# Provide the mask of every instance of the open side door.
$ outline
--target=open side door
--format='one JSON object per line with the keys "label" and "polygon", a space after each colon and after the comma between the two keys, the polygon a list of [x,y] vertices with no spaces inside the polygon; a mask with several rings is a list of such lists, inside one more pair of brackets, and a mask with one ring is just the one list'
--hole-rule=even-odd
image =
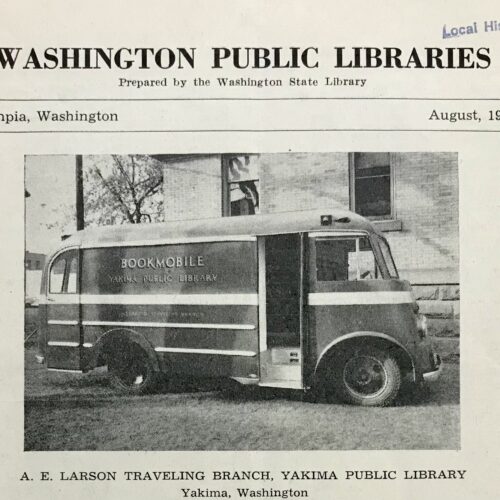
{"label": "open side door", "polygon": [[304,247],[302,234],[284,234],[259,237],[258,241],[259,263],[259,323],[260,379],[259,386],[300,389],[304,388],[303,377],[304,327]]}
{"label": "open side door", "polygon": [[54,370],[81,371],[81,351],[82,347],[81,336],[80,278],[81,252],[77,247],[62,252],[53,259],[48,270],[47,297],[47,368]]}

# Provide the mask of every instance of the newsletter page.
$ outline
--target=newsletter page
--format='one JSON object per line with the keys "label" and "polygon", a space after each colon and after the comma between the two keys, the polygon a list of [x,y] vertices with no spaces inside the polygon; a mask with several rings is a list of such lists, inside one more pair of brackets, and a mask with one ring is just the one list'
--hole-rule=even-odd
{"label": "newsletter page", "polygon": [[498,225],[500,102],[500,13],[496,1],[368,2],[199,0],[128,2],[3,1],[0,11],[0,198],[2,202],[0,303],[3,325],[0,371],[1,436],[0,480],[1,498],[152,498],[178,500],[186,498],[431,499],[497,499],[499,382]]}

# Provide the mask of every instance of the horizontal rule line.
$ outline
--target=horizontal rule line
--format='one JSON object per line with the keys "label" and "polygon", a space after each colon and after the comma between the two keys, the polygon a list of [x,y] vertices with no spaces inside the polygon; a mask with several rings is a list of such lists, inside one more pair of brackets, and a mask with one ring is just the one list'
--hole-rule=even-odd
{"label": "horizontal rule line", "polygon": [[500,98],[490,98],[458,97],[454,98],[450,97],[317,97],[311,96],[309,97],[223,97],[201,98],[1,98],[0,102],[111,102],[164,101],[230,101],[297,101],[320,100],[378,100],[385,101],[391,100],[414,101],[499,101]]}
{"label": "horizontal rule line", "polygon": [[479,130],[475,129],[406,129],[388,128],[384,129],[378,128],[371,129],[351,128],[320,128],[316,129],[187,129],[183,130],[175,129],[168,129],[160,130],[156,129],[146,130],[40,130],[18,131],[0,131],[0,134],[44,134],[51,133],[92,134],[110,134],[133,133],[263,133],[286,132],[433,132],[476,133],[498,133],[500,130],[490,129]]}

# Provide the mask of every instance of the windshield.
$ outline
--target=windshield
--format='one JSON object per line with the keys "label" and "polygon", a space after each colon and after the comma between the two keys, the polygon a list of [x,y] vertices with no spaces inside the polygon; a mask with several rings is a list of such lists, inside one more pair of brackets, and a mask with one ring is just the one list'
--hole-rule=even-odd
{"label": "windshield", "polygon": [[379,237],[378,239],[383,258],[384,258],[389,274],[390,278],[399,278],[397,270],[388,244],[385,239]]}

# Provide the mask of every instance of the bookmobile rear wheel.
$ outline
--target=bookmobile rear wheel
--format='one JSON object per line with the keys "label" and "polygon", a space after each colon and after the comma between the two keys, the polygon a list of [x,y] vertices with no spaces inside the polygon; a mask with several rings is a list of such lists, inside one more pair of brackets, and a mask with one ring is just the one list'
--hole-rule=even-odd
{"label": "bookmobile rear wheel", "polygon": [[129,394],[142,394],[149,393],[156,389],[159,380],[158,373],[154,370],[154,366],[149,356],[144,349],[135,342],[125,341],[108,350],[107,356],[109,377],[111,385],[117,390],[122,393]]}

